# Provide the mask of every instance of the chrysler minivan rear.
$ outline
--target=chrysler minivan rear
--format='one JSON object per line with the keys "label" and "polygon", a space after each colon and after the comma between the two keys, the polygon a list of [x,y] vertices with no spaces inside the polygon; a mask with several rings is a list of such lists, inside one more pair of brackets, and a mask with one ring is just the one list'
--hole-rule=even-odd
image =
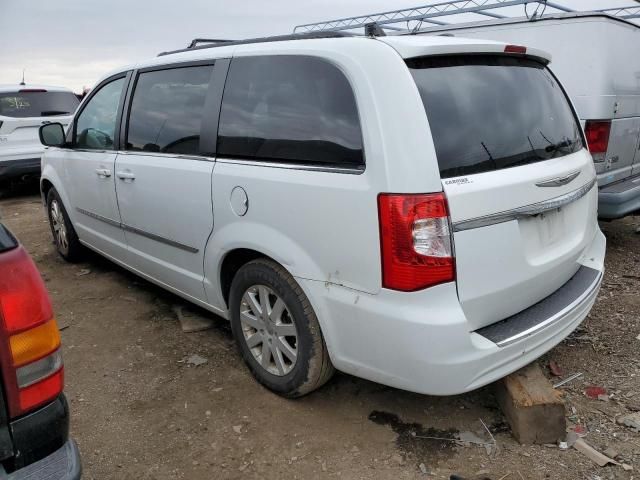
{"label": "chrysler minivan rear", "polygon": [[[558,344],[585,318],[595,300],[602,279],[605,239],[598,227],[596,173],[576,114],[563,88],[547,66],[549,60],[544,52],[503,44],[470,51],[414,56],[419,40],[388,37],[384,40],[402,53],[417,88],[416,99],[424,105],[423,129],[425,137],[431,136],[442,182],[442,191],[409,194],[381,193],[378,198],[383,288],[373,299],[363,296],[355,305],[344,297],[328,294],[329,314],[348,319],[348,335],[338,343],[354,342],[358,324],[374,333],[360,347],[349,347],[343,358],[333,359],[337,368],[404,389],[430,394],[455,394],[477,388],[517,370]],[[429,152],[415,152],[415,162],[433,162]]]}

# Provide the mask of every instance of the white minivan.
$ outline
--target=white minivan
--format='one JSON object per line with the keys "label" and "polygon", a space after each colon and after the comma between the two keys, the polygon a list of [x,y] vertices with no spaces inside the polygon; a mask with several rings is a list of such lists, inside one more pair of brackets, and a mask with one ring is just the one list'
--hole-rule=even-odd
{"label": "white minivan", "polygon": [[41,156],[44,149],[38,137],[38,130],[41,125],[54,121],[66,125],[71,121],[72,115],[80,102],[73,92],[65,88],[48,86],[19,84],[21,85],[0,85],[0,187],[9,182],[30,177],[38,177],[41,166]]}
{"label": "white minivan", "polygon": [[598,227],[596,175],[576,113],[558,81],[547,67],[547,53],[491,41],[441,37],[359,37],[328,33],[211,44],[163,55],[107,75],[83,102],[66,134],[60,124],[45,125],[40,132],[43,143],[50,146],[44,154],[41,188],[59,254],[75,261],[84,245],[157,284],[230,321],[239,350],[257,380],[279,394],[294,398],[322,386],[335,369],[391,386],[427,394],[455,394],[478,388],[526,365],[559,343],[583,321],[595,301],[602,280],[605,239]]}

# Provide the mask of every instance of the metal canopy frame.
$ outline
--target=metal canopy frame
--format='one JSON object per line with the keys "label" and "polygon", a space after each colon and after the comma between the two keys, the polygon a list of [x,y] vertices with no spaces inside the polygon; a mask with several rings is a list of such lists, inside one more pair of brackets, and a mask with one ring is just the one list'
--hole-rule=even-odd
{"label": "metal canopy frame", "polygon": [[[470,13],[493,18],[513,18],[496,12],[493,10],[514,6],[523,5],[527,16],[527,5],[534,5],[535,12],[529,20],[541,18],[548,7],[553,12],[579,12],[556,2],[545,0],[450,0],[448,1],[418,7],[343,18],[321,22],[299,25],[294,28],[294,33],[325,32],[351,30],[363,27],[370,24],[375,24],[384,29],[399,31],[411,31],[407,23],[413,21],[441,26],[451,24],[441,20],[439,18],[453,15]],[[640,6],[628,6],[595,10],[595,12],[603,13],[620,18],[627,19],[640,18]],[[405,22],[406,28],[396,26]],[[542,13],[538,14],[539,8],[542,8]]]}

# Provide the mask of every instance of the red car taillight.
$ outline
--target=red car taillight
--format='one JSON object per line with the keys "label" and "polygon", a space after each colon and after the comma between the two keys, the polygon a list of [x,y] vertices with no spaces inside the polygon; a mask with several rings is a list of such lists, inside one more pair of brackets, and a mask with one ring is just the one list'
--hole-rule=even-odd
{"label": "red car taillight", "polygon": [[9,414],[13,418],[28,412],[54,399],[63,391],[63,371],[59,333],[45,286],[35,265],[24,249],[20,247],[11,251],[3,253],[0,262],[0,327],[3,346],[0,350]]}
{"label": "red car taillight", "polygon": [[446,198],[443,193],[431,194],[379,194],[378,201],[382,264],[382,283],[384,288],[403,291],[415,291],[439,284],[455,280],[455,261],[452,249],[452,243]]}
{"label": "red car taillight", "polygon": [[589,150],[592,155],[594,162],[604,162],[608,148],[611,126],[611,121],[603,121],[587,120],[585,126],[585,134]]}

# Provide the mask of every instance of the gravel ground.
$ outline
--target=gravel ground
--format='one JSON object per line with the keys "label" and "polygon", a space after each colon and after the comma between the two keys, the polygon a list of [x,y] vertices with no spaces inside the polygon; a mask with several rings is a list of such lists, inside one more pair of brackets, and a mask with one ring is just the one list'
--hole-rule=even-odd
{"label": "gravel ground", "polygon": [[[565,387],[569,423],[583,426],[588,433],[585,440],[600,450],[611,448],[620,453],[619,460],[634,467],[635,471],[626,471],[620,466],[598,467],[576,450],[562,451],[554,446],[521,446],[514,441],[495,402],[491,386],[456,397],[432,397],[413,394],[340,374],[321,390],[299,400],[285,400],[262,388],[253,380],[236,352],[228,323],[217,317],[212,329],[197,333],[183,334],[173,309],[183,301],[91,253],[83,264],[66,264],[55,252],[36,187],[17,189],[0,201],[0,217],[32,254],[47,284],[62,331],[67,392],[72,414],[72,434],[82,450],[86,479],[94,479],[329,478],[361,479],[449,478],[450,474],[496,480],[547,479],[640,479],[640,435],[615,423],[619,416],[640,408],[640,294],[640,235],[634,233],[640,224],[636,218],[601,224],[608,240],[606,279],[597,304],[580,329],[540,361],[545,370],[552,359],[568,374],[581,371],[584,375]],[[456,432],[471,431],[487,439],[480,418],[490,427],[499,448],[489,455],[483,446],[458,446],[454,442],[425,439],[420,436],[449,437]],[[605,387],[609,398],[589,399],[583,392],[590,385]],[[208,361],[195,367],[186,360],[195,353]]]}

